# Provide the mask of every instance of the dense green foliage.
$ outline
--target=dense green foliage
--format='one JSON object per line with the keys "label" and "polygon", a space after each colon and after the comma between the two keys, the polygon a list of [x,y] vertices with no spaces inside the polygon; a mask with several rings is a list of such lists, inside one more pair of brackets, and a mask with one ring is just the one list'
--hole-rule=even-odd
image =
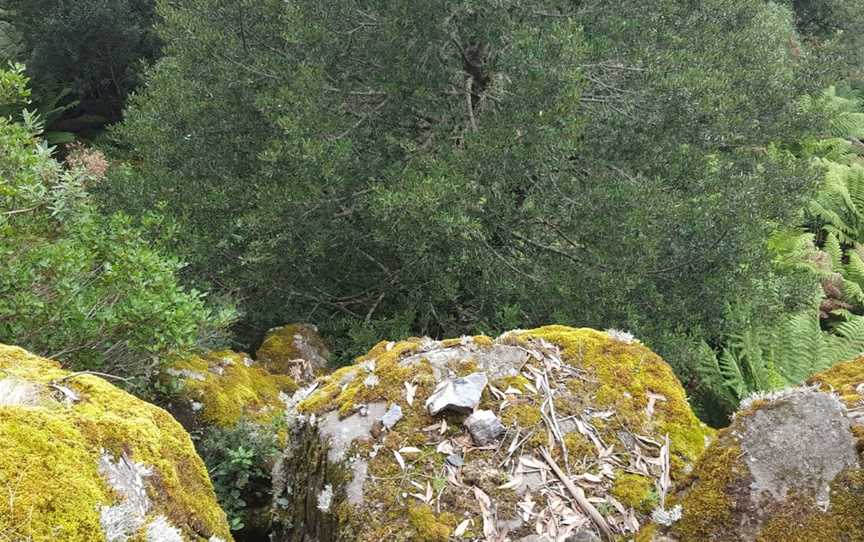
{"label": "dense green foliage", "polygon": [[[794,12],[781,5],[740,0],[580,3],[506,1],[457,3],[441,0],[408,6],[401,2],[234,1],[194,0],[159,4],[166,55],[151,72],[147,88],[135,98],[117,138],[142,166],[113,177],[101,194],[110,207],[138,213],[166,201],[166,213],[179,224],[177,247],[190,262],[189,277],[203,284],[240,293],[245,301],[244,339],[248,341],[272,324],[310,319],[359,350],[364,340],[415,333],[448,334],[557,322],[631,329],[670,356],[687,379],[701,338],[717,345],[745,319],[800,308],[811,290],[774,274],[765,241],[772,229],[792,218],[817,177],[810,165],[784,148],[822,129],[823,107],[819,100],[804,101],[843,73],[844,62],[814,53],[831,40],[797,32]],[[730,319],[726,308],[745,298],[747,315]]]}
{"label": "dense green foliage", "polygon": [[78,98],[87,101],[89,115],[97,114],[109,120],[119,120],[125,97],[140,81],[140,75],[146,61],[152,61],[159,54],[160,44],[153,27],[156,18],[154,0],[0,0],[0,15],[20,38],[20,45],[16,47],[17,59],[25,62],[38,94],[52,96],[64,88],[70,87]]}
{"label": "dense green foliage", "polygon": [[271,473],[272,465],[280,450],[274,427],[266,426],[242,420],[234,427],[229,429],[212,427],[207,430],[197,447],[208,468],[220,504],[227,513],[231,529],[237,531],[248,527],[246,523],[255,518],[246,517],[253,511],[266,505],[271,491]]}
{"label": "dense green foliage", "polygon": [[[204,303],[203,294],[185,289],[176,280],[181,263],[149,245],[150,234],[163,226],[156,215],[144,217],[146,232],[122,214],[101,216],[87,190],[104,175],[105,157],[82,148],[71,154],[65,165],[51,158],[51,148],[33,135],[41,131],[37,119],[28,115],[26,125],[0,118],[0,258],[0,342],[19,345],[42,355],[58,358],[71,368],[102,370],[125,376],[146,376],[169,352],[191,347],[218,332],[228,322],[229,312],[214,314]],[[0,103],[11,103],[26,93],[26,81],[20,67],[14,71],[0,71]]]}
{"label": "dense green foliage", "polygon": [[812,276],[812,284],[821,283],[821,291],[813,306],[775,322],[769,319],[753,321],[730,338],[719,357],[707,351],[696,368],[703,382],[733,409],[739,400],[752,392],[770,390],[801,382],[814,373],[856,356],[864,350],[864,297],[864,157],[864,147],[858,139],[864,135],[864,104],[856,92],[846,88],[841,94],[832,86],[825,94],[828,124],[827,138],[803,142],[799,151],[803,159],[809,160],[824,174],[817,190],[804,209],[800,229],[781,228],[770,236],[769,247],[775,255],[775,269]]}

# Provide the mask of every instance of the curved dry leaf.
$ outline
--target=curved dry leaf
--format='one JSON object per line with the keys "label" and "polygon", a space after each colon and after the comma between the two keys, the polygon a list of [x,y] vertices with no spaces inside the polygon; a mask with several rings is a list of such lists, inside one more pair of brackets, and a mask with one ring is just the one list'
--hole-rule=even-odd
{"label": "curved dry leaf", "polygon": [[405,470],[406,466],[405,462],[402,456],[398,451],[393,452],[397,462],[402,470]]}
{"label": "curved dry leaf", "polygon": [[459,524],[453,532],[453,536],[458,537],[462,537],[467,530],[467,528],[472,524],[472,520],[466,519]]}

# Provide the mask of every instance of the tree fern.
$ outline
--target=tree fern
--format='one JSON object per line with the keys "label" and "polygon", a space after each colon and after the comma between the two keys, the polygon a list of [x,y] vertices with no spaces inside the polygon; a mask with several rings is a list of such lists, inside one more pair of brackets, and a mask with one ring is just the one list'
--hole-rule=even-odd
{"label": "tree fern", "polygon": [[851,93],[838,93],[836,86],[832,86],[823,93],[829,110],[829,129],[832,136],[843,138],[851,137],[864,138],[864,105],[858,97]]}
{"label": "tree fern", "polygon": [[[821,330],[818,316],[811,311],[791,315],[777,326],[765,328],[754,327],[731,337],[725,349],[712,360],[708,359],[698,366],[698,370],[704,384],[709,386],[721,395],[731,395],[739,400],[754,392],[776,389],[801,383],[814,373],[824,370],[839,362],[854,358],[864,351],[864,317],[851,315],[831,333]],[[716,387],[722,381],[722,388]]]}

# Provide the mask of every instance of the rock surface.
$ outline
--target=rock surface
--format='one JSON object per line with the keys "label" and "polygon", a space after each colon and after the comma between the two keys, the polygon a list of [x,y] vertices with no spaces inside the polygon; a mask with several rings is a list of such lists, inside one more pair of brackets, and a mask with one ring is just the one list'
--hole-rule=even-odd
{"label": "rock surface", "polygon": [[478,410],[468,417],[463,423],[477,446],[485,446],[493,443],[506,432],[506,429],[494,412],[487,410]]}
{"label": "rock surface", "polygon": [[473,373],[463,377],[448,379],[440,383],[426,402],[426,406],[430,414],[434,416],[444,412],[463,414],[470,414],[476,409],[480,402],[484,390],[489,380],[485,373]]}
{"label": "rock surface", "polygon": [[19,348],[0,345],[0,390],[15,390],[0,401],[0,516],[0,540],[44,542],[100,542],[106,540],[161,542],[173,540],[218,542],[232,540],[225,515],[218,506],[211,482],[187,432],[165,411],[129,395],[101,378],[64,371],[54,362],[30,354]]}
{"label": "rock surface", "polygon": [[309,324],[292,324],[274,328],[268,331],[262,344],[256,354],[256,360],[262,364],[270,373],[288,375],[298,382],[304,383],[322,375],[327,368],[330,352],[320,335],[316,326]]}
{"label": "rock surface", "polygon": [[[566,473],[583,488],[607,529],[623,539],[631,538],[655,505],[664,479],[679,480],[699,456],[714,433],[695,418],[686,401],[684,391],[667,364],[635,340],[628,343],[593,330],[552,326],[535,330],[511,332],[496,339],[482,336],[439,341],[422,338],[380,343],[352,366],[344,367],[297,392],[290,414],[291,441],[274,472],[274,499],[278,506],[273,542],[393,542],[501,539],[518,540],[531,535],[544,535],[553,540],[600,535],[599,525],[569,499],[552,466]],[[476,402],[470,401],[459,411],[426,408],[427,401],[452,383],[473,374],[484,375],[488,382]],[[477,447],[462,423],[475,408],[499,415],[505,431],[496,446]],[[404,417],[388,431],[376,429],[391,404],[400,406]],[[319,506],[322,494],[327,497],[326,507]]]}
{"label": "rock surface", "polygon": [[774,393],[745,402],[729,427],[720,432],[718,438],[705,453],[690,477],[682,482],[669,500],[668,506],[681,506],[682,518],[668,527],[654,526],[645,529],[636,540],[695,542],[708,540],[720,542],[741,542],[782,540],[791,542],[864,541],[864,472],[859,454],[861,431],[855,429],[846,407],[835,395],[804,387]]}

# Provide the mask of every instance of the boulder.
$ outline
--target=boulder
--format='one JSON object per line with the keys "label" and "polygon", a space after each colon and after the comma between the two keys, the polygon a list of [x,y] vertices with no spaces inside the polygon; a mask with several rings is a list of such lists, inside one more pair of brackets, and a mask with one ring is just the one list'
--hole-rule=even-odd
{"label": "boulder", "polygon": [[0,345],[0,495],[0,539],[15,541],[47,542],[61,540],[65,542],[137,541],[160,542],[177,540],[218,542],[232,540],[225,514],[219,507],[204,465],[195,451],[189,435],[168,412],[136,398],[95,375],[65,372],[54,362],[10,346]]}
{"label": "boulder", "polygon": [[[438,341],[425,338],[379,343],[367,355],[297,391],[289,402],[290,443],[274,470],[275,523],[271,535],[273,542],[376,542],[380,541],[517,540],[534,535],[556,540],[590,540],[602,534],[632,538],[670,482],[684,477],[714,434],[693,415],[679,382],[663,360],[628,335],[626,339],[593,330],[551,326],[529,331],[514,331],[493,339],[483,336]],[[445,386],[473,374],[485,375],[477,403],[462,409],[427,409],[426,402]],[[478,447],[463,424],[475,408],[499,418],[504,431],[492,445]],[[381,417],[398,404],[403,416],[390,430],[381,430]]]}
{"label": "boulder", "polygon": [[324,373],[327,369],[330,353],[326,345],[319,334],[316,326],[309,324],[292,324],[270,329],[266,334],[263,342],[256,354],[256,359],[271,373],[288,375],[298,382],[307,382]]}
{"label": "boulder", "polygon": [[[842,367],[811,379],[812,385],[754,397],[744,403],[729,427],[721,431],[688,478],[682,481],[668,501],[667,508],[679,511],[680,519],[671,518],[670,524],[646,527],[636,540],[663,542],[739,542],[784,540],[790,542],[864,541],[864,472],[861,461],[861,430],[856,428],[848,407],[829,391],[831,387],[849,392],[855,387],[849,380],[849,367]],[[857,375],[864,374],[862,362],[857,362]]]}

